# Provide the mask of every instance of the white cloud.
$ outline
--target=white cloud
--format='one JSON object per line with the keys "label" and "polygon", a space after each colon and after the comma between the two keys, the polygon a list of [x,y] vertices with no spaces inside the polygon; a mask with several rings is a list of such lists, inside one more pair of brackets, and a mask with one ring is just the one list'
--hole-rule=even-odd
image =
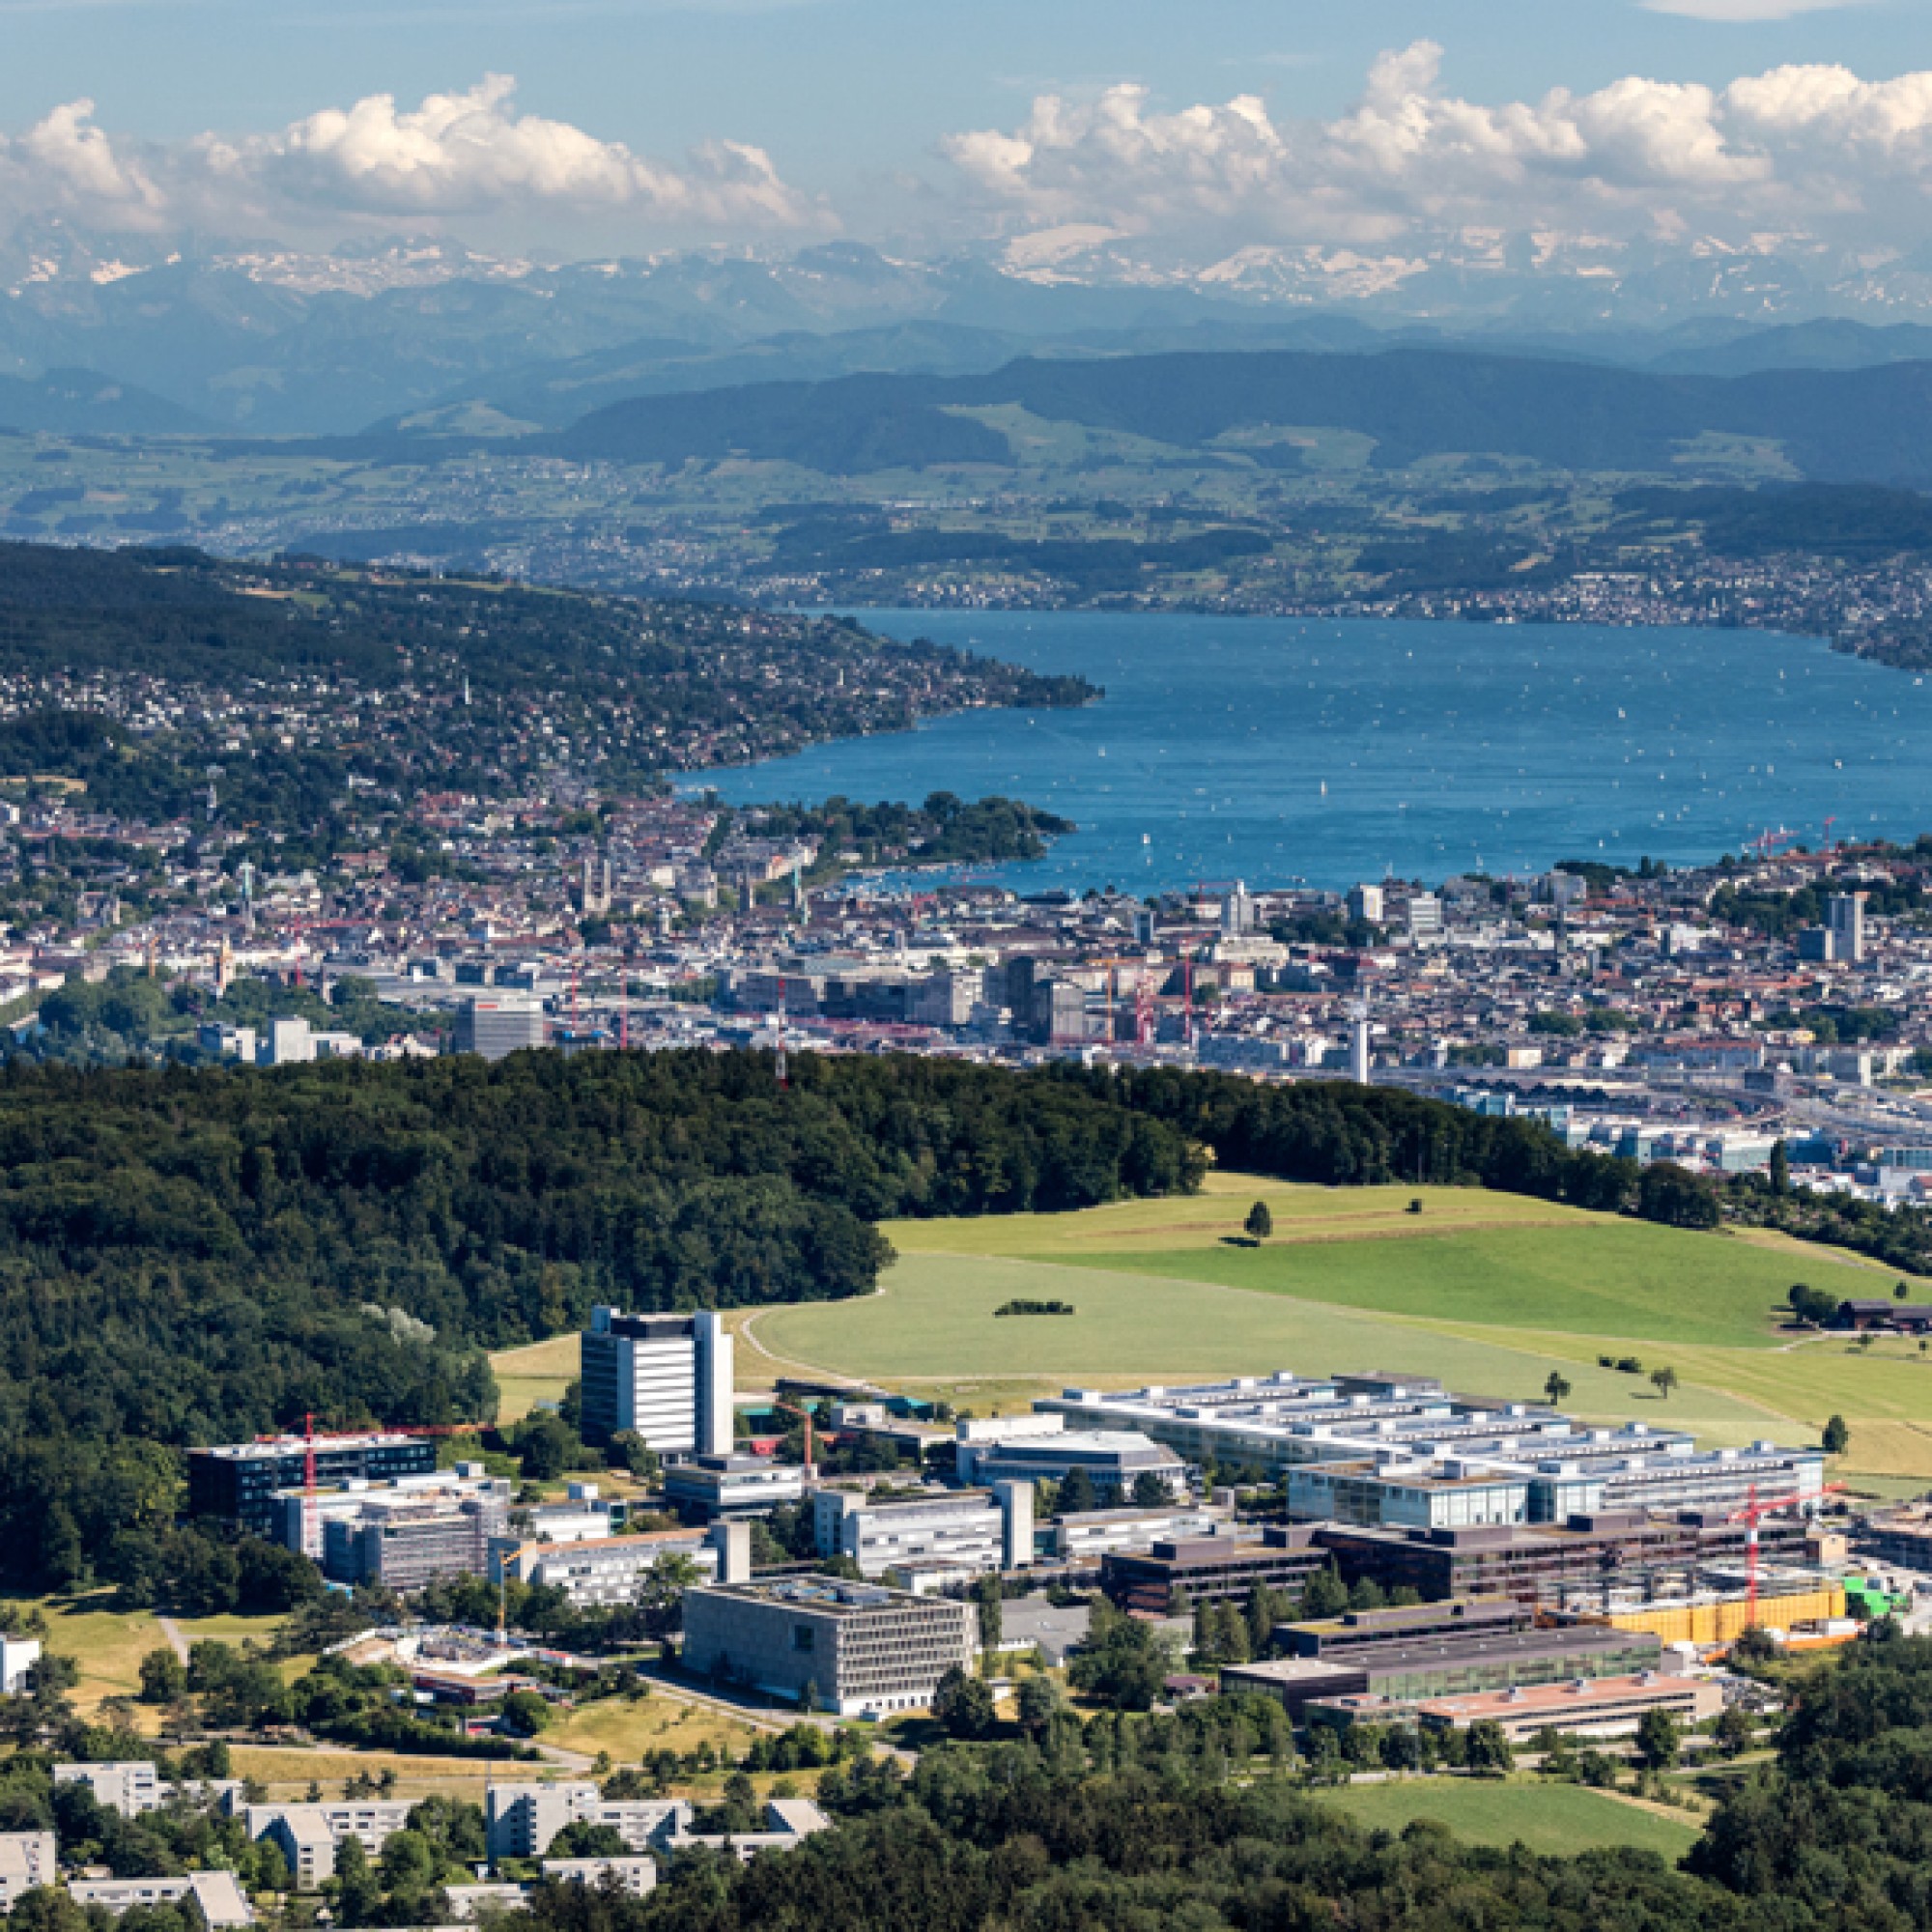
{"label": "white cloud", "polygon": [[670,225],[714,230],[825,226],[825,213],[782,180],[765,150],[732,140],[703,143],[674,164],[650,159],[568,123],[515,111],[515,82],[506,75],[489,75],[467,92],[432,95],[411,107],[383,93],[311,114],[271,134],[208,135],[174,145],[118,142],[95,124],[93,102],[82,99],[58,107],[26,134],[0,140],[0,196],[20,212],[59,209],[120,226],[154,226],[180,220],[370,217],[618,213]]}
{"label": "white cloud", "polygon": [[1731,23],[1752,23],[1779,21],[1814,12],[1839,11],[1852,6],[1866,4],[1866,0],[1639,0],[1645,11],[1713,22]]}
{"label": "white cloud", "polygon": [[1007,219],[1029,227],[1081,224],[1193,243],[1225,223],[1228,242],[1388,242],[1423,225],[1486,224],[1520,233],[1545,225],[1665,236],[1692,225],[1719,234],[1805,225],[1909,247],[1932,225],[1932,71],[1869,83],[1840,66],[1788,66],[1717,87],[1631,75],[1581,95],[1560,87],[1534,100],[1476,103],[1441,87],[1439,46],[1423,41],[1376,60],[1357,101],[1328,121],[1278,121],[1255,95],[1164,111],[1140,85],[1117,85],[1085,101],[1042,94],[1017,128],[962,132],[942,146],[977,197]]}

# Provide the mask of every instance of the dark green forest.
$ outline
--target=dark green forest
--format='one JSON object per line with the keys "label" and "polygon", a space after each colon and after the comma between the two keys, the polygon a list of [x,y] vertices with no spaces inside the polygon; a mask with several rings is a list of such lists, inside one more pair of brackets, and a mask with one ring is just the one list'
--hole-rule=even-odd
{"label": "dark green forest", "polygon": [[73,1582],[125,1532],[163,1525],[178,1503],[178,1448],[292,1425],[309,1410],[327,1426],[488,1419],[496,1395],[483,1350],[571,1329],[600,1298],[645,1310],[846,1297],[870,1291],[890,1251],[872,1224],[889,1216],[1057,1209],[1195,1185],[1202,1163],[1182,1133],[1098,1095],[935,1060],[800,1059],[783,1093],[766,1057],[696,1053],[331,1064],[277,1071],[88,1070],[10,1062],[0,1075],[0,1577]]}

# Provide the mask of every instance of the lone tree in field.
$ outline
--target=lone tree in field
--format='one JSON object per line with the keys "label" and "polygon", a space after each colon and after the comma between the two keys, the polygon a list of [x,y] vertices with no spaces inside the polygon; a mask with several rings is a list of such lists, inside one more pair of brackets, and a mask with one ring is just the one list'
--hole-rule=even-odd
{"label": "lone tree in field", "polygon": [[1666,1366],[1652,1372],[1650,1378],[1651,1382],[1657,1390],[1661,1399],[1667,1399],[1678,1385],[1679,1378],[1674,1369]]}
{"label": "lone tree in field", "polygon": [[1849,1429],[1842,1415],[1834,1413],[1829,1419],[1822,1435],[1822,1444],[1827,1454],[1836,1456],[1844,1454],[1849,1446]]}
{"label": "lone tree in field", "polygon": [[1265,1202],[1257,1200],[1251,1208],[1244,1222],[1244,1230],[1248,1236],[1258,1243],[1270,1237],[1273,1232],[1272,1214]]}
{"label": "lone tree in field", "polygon": [[1572,1384],[1559,1372],[1552,1370],[1547,1378],[1544,1389],[1546,1399],[1551,1406],[1559,1406],[1572,1394]]}

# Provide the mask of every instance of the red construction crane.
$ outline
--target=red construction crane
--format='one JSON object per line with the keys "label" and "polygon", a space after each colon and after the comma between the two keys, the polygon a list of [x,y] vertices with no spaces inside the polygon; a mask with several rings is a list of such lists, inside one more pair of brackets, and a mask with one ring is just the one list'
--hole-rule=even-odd
{"label": "red construction crane", "polygon": [[1747,1506],[1723,1519],[1728,1522],[1745,1521],[1747,1525],[1747,1625],[1754,1628],[1757,1623],[1759,1581],[1759,1522],[1766,1517],[1812,1502],[1825,1492],[1843,1489],[1843,1484],[1832,1483],[1815,1492],[1794,1493],[1759,1502],[1755,1484],[1748,1489]]}
{"label": "red construction crane", "polygon": [[1824,850],[1828,853],[1833,850],[1832,830],[1836,821],[1836,815],[1827,816],[1823,822],[1824,843]]}
{"label": "red construction crane", "polygon": [[809,1484],[816,1481],[813,1448],[813,1415],[809,1406],[791,1404],[774,1396],[771,1406],[775,1408],[799,1416],[803,1422],[804,1435],[804,1477]]}

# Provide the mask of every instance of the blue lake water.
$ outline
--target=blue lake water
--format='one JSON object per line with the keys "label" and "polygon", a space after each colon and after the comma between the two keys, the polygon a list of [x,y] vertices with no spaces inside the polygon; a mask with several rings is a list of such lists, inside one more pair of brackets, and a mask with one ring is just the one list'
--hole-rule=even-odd
{"label": "blue lake water", "polygon": [[846,796],[917,801],[935,789],[1021,797],[1079,823],[1045,861],[997,874],[1022,887],[1116,885],[1136,892],[1219,880],[1342,887],[1361,878],[1539,870],[1563,858],[1709,860],[1767,828],[1786,827],[1815,846],[1833,816],[1835,836],[1913,837],[1932,827],[1932,684],[1835,654],[1820,641],[1747,631],[1279,620],[1154,614],[856,612],[888,636],[925,637],[1053,672],[1080,672],[1107,689],[1105,700],[1078,711],[971,713],[907,733],[831,744],[788,758],[699,777],[734,803]]}

